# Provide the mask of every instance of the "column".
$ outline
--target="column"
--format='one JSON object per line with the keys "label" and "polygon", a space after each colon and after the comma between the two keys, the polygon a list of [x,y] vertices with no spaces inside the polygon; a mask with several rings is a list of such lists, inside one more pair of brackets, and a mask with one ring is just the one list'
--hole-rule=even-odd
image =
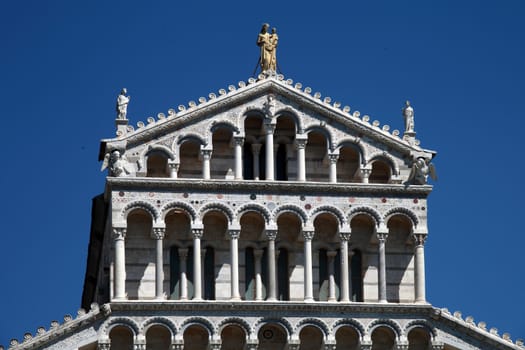
{"label": "column", "polygon": [[306,135],[298,134],[296,137],[295,142],[297,150],[297,180],[302,182],[306,181],[306,174],[305,153],[305,149],[307,141],[307,137]]}
{"label": "column", "polygon": [[234,136],[235,154],[235,179],[238,180],[242,180],[243,178],[242,169],[243,171],[242,156],[242,147],[244,143],[244,138],[240,136]]}
{"label": "column", "polygon": [[348,242],[350,238],[351,234],[346,232],[344,233],[341,232],[340,235],[341,245],[340,249],[341,263],[341,299],[340,297],[341,302],[350,302],[349,276],[349,270],[348,247]]}
{"label": "column", "polygon": [[379,242],[378,249],[378,258],[379,262],[378,277],[378,287],[379,303],[387,303],[386,288],[386,258],[385,245],[388,234],[387,230],[383,230],[376,233]]}
{"label": "column", "polygon": [[125,245],[126,227],[113,227],[113,235],[115,255],[114,278],[114,299],[122,300],[126,299],[125,286],[126,273],[125,268]]}
{"label": "column", "polygon": [[152,236],[156,241],[156,253],[155,276],[155,291],[156,299],[164,299],[163,282],[164,282],[163,265],[163,241],[165,234],[165,227],[153,227],[152,232]]}
{"label": "column", "polygon": [[201,149],[201,153],[203,158],[203,179],[207,180],[211,178],[210,169],[210,161],[212,153],[212,149]]}
{"label": "column", "polygon": [[173,178],[177,178],[178,176],[179,163],[168,162],[168,166],[170,173],[170,177]]}
{"label": "column", "polygon": [[255,249],[254,251],[254,255],[255,289],[255,301],[259,301],[263,300],[262,295],[262,289],[261,262],[263,253],[263,249]]}
{"label": "column", "polygon": [[329,167],[329,171],[330,183],[337,183],[337,162],[339,157],[339,153],[331,153],[333,154],[328,154],[329,161],[330,163]]}
{"label": "column", "polygon": [[202,300],[202,294],[201,259],[201,239],[203,235],[203,228],[192,228],[193,238],[193,249],[194,277],[193,275],[194,281],[194,293],[193,300]]}
{"label": "column", "polygon": [[277,286],[276,263],[275,241],[277,234],[277,229],[267,229],[266,233],[268,240],[268,281],[269,287],[268,296],[267,300],[271,301],[275,301],[277,298]]}
{"label": "column", "polygon": [[425,288],[425,268],[424,249],[424,245],[427,235],[425,234],[419,234],[415,233],[412,237],[413,237],[415,244],[415,250],[414,254],[415,264],[414,272],[415,300],[416,303],[426,303]]}
{"label": "column", "polygon": [[259,165],[260,160],[259,158],[260,154],[261,144],[252,144],[251,146],[253,154],[253,168],[254,178],[255,180],[259,180],[260,176],[260,172]]}
{"label": "column", "polygon": [[230,246],[231,262],[230,266],[231,278],[231,300],[240,300],[239,287],[239,281],[238,246],[238,239],[240,235],[240,229],[232,229],[229,231],[230,235]]}
{"label": "column", "polygon": [[187,300],[188,298],[187,272],[187,265],[188,249],[186,248],[180,248],[178,249],[179,255],[180,277],[180,300]]}
{"label": "column", "polygon": [[275,163],[276,159],[276,154],[277,156],[278,149],[280,145],[278,144],[274,144],[274,174],[274,178],[272,179],[276,179],[277,177],[277,166],[279,166]]}
{"label": "column", "polygon": [[311,247],[314,234],[314,230],[303,230],[304,244],[304,301],[306,302],[313,301],[313,284],[312,261],[312,251]]}
{"label": "column", "polygon": [[369,177],[370,175],[372,170],[370,166],[369,168],[362,168],[360,169],[361,173],[362,181],[364,183],[369,183]]}
{"label": "column", "polygon": [[327,258],[329,285],[329,292],[328,301],[331,302],[335,302],[336,300],[336,288],[334,272],[334,259],[336,255],[336,251],[328,251],[327,254]]}
{"label": "column", "polygon": [[266,140],[265,148],[266,152],[266,157],[265,161],[266,167],[266,180],[274,180],[274,147],[273,134],[275,129],[275,125],[267,122],[266,124],[265,122]]}

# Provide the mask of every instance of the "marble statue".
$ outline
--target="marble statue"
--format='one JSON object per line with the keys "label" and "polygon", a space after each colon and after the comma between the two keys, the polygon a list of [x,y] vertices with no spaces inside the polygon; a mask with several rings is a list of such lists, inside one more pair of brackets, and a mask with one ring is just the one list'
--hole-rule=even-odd
{"label": "marble statue", "polygon": [[427,183],[428,175],[435,181],[437,180],[437,174],[436,176],[435,166],[427,159],[420,157],[413,163],[412,168],[407,181],[408,184],[423,185]]}
{"label": "marble statue", "polygon": [[120,93],[117,99],[116,109],[117,115],[117,119],[126,119],[127,111],[127,107],[129,103],[130,99],[130,95],[126,95],[127,93],[127,89],[123,88]]}
{"label": "marble statue", "polygon": [[268,33],[269,24],[265,23],[262,27],[257,39],[257,44],[260,48],[260,53],[259,64],[263,72],[270,71],[276,71],[277,64],[276,57],[276,50],[278,42],[278,37],[277,33],[276,28],[272,28],[272,34]]}
{"label": "marble statue", "polygon": [[412,133],[414,132],[414,111],[412,107],[411,106],[409,101],[406,101],[405,106],[403,109],[403,113],[405,124],[405,132]]}
{"label": "marble statue", "polygon": [[102,165],[101,170],[102,171],[108,168],[109,172],[109,176],[119,177],[124,176],[130,173],[126,166],[127,161],[126,161],[125,157],[121,155],[120,151],[116,150],[111,151],[113,152],[108,152],[105,157]]}

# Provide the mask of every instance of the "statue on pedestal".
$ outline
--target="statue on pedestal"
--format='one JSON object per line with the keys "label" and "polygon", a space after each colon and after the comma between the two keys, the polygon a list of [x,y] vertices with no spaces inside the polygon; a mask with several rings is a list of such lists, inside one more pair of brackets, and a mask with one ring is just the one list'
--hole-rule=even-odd
{"label": "statue on pedestal", "polygon": [[269,24],[265,23],[262,27],[257,39],[257,44],[260,48],[260,53],[259,64],[263,72],[270,71],[276,72],[277,68],[276,51],[278,41],[278,37],[276,28],[272,28],[272,34],[268,33]]}
{"label": "statue on pedestal", "polygon": [[405,124],[405,133],[414,133],[414,111],[412,107],[411,106],[409,101],[406,101],[405,106],[403,109],[403,113]]}
{"label": "statue on pedestal", "polygon": [[120,93],[117,99],[116,109],[117,115],[117,119],[126,119],[127,111],[127,107],[129,103],[130,99],[130,96],[126,95],[127,93],[127,89],[123,88]]}

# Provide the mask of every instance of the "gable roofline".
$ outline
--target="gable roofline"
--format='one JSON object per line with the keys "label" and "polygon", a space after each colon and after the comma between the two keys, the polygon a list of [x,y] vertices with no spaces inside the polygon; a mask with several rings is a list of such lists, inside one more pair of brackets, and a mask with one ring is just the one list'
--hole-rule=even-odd
{"label": "gable roofline", "polygon": [[99,160],[103,160],[106,144],[123,143],[133,145],[150,140],[158,134],[164,134],[173,129],[179,128],[193,120],[205,117],[221,111],[227,106],[236,106],[254,97],[258,97],[268,93],[273,93],[284,97],[326,117],[347,126],[372,139],[388,145],[404,154],[425,153],[435,157],[436,151],[421,148],[417,143],[413,145],[399,137],[399,131],[395,130],[390,132],[390,126],[384,125],[381,129],[379,121],[369,122],[369,116],[365,115],[360,119],[360,111],[350,112],[350,107],[346,106],[342,108],[339,102],[332,103],[329,97],[322,99],[320,93],[311,94],[311,88],[307,87],[303,89],[300,83],[293,84],[291,79],[285,80],[282,75],[260,75],[258,80],[250,78],[247,83],[243,81],[239,82],[237,87],[229,85],[228,90],[220,89],[218,96],[213,93],[209,94],[209,100],[203,97],[199,98],[199,103],[190,100],[188,108],[179,104],[179,113],[171,109],[166,118],[163,113],[159,113],[159,119],[148,118],[148,123],[138,122],[138,130],[128,124],[128,132],[115,138],[101,140],[101,145],[99,153]]}

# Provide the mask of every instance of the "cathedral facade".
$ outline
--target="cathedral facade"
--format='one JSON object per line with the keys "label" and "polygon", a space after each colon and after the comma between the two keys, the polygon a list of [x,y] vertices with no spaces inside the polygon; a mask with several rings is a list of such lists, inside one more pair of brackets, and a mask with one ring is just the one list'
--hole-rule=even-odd
{"label": "cathedral facade", "polygon": [[408,101],[404,109],[405,130],[400,132],[362,115],[271,71],[213,93],[132,127],[127,118],[128,97],[124,89],[118,99],[116,137],[102,140],[99,157],[108,171],[104,193],[93,199],[92,223],[82,305],[76,317],[66,316],[63,322],[11,342],[10,349],[180,349],[190,350],[299,349],[304,350],[341,349],[524,349],[522,341],[513,342],[508,335],[501,335],[468,317],[432,306],[426,299],[424,247],[427,236],[427,198],[432,190],[426,178],[434,175],[432,160],[436,152],[421,147],[414,129],[414,112]]}

